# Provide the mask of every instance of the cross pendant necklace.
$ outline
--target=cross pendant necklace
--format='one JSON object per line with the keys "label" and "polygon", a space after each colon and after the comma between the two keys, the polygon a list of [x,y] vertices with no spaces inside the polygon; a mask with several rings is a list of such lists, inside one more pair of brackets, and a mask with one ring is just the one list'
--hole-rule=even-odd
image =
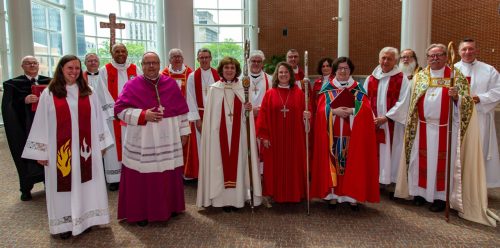
{"label": "cross pendant necklace", "polygon": [[[224,98],[223,100],[224,102],[227,106],[229,112],[228,116],[229,116],[231,121],[233,120],[232,117],[233,119],[233,114],[234,106],[232,106],[231,105],[229,102],[229,101],[226,95],[226,88],[224,88]],[[233,105],[234,105],[234,98],[233,100]],[[235,95],[234,97],[236,97]]]}
{"label": "cross pendant necklace", "polygon": [[280,98],[281,102],[283,106],[284,107],[280,110],[283,114],[283,118],[286,118],[286,113],[290,111],[287,107],[286,109],[286,105],[287,103],[289,98],[290,90],[288,90],[286,99],[284,103],[283,104],[283,100],[281,96],[281,94],[278,90],[278,94]]}
{"label": "cross pendant necklace", "polygon": [[156,83],[150,82],[153,86],[154,86],[157,100],[158,104],[159,105],[157,109],[158,109],[161,114],[163,115],[165,109],[161,104],[160,97],[158,89],[158,84],[160,77],[158,77],[158,80],[157,78]]}

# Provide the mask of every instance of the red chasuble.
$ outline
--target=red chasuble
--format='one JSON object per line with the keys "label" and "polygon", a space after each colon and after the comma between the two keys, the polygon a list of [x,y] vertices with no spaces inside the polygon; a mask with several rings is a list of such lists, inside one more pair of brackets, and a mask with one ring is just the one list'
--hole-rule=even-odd
{"label": "red chasuble", "polygon": [[[116,103],[116,99],[117,100],[119,92],[118,72],[116,68],[111,65],[113,64],[109,63],[105,65],[108,76],[108,90]],[[113,128],[115,136],[115,144],[117,152],[118,161],[122,161],[122,142],[121,135],[122,137],[120,121],[116,118],[113,122]],[[131,64],[127,69],[127,76],[128,80],[132,79],[137,76],[137,68],[135,64]]]}
{"label": "red chasuble", "polygon": [[[389,80],[389,84],[387,89],[386,104],[387,107],[386,112],[388,111],[395,105],[399,98],[401,88],[404,75],[402,72],[398,73],[398,74],[391,76]],[[375,116],[378,116],[377,111],[378,92],[379,80],[370,75],[368,83],[368,96],[372,110]],[[377,128],[377,141],[380,143],[385,143],[385,134],[383,129]],[[388,124],[390,135],[390,142],[392,146],[393,135],[394,133],[394,121],[388,118]]]}
{"label": "red chasuble", "polygon": [[304,96],[303,92],[296,86],[289,89],[277,88],[273,88],[266,92],[261,107],[257,120],[257,137],[271,141],[271,147],[263,149],[264,166],[263,179],[263,195],[270,196],[277,202],[299,202],[306,196],[306,152],[303,113],[305,109]]}
{"label": "red chasuble", "polygon": [[[201,120],[203,120],[204,109],[203,94],[202,80],[201,73],[201,68],[198,68],[195,72],[194,76],[195,90],[197,104],[200,117]],[[220,78],[216,70],[210,67],[212,75],[214,79],[214,83],[220,80]]]}
{"label": "red chasuble", "polygon": [[[196,135],[196,129],[194,123],[190,122],[191,133],[187,143],[183,147],[184,169],[184,176],[187,178],[198,178],[199,168],[198,148],[197,144]],[[181,80],[180,88],[183,96],[186,98],[187,90],[186,92],[187,79],[192,70],[190,67],[186,66],[184,72],[180,74],[175,74],[169,71],[168,66],[162,71],[162,74],[170,77],[176,80]]]}
{"label": "red chasuble", "polygon": [[[330,105],[341,91],[331,83],[323,89],[319,95],[314,134],[314,153],[311,166],[311,198],[325,198],[334,187],[335,195],[348,196],[359,202],[379,202],[380,198],[378,179],[379,179],[379,170],[373,114],[368,99],[356,81],[348,90],[355,96],[355,108],[352,127],[344,121],[343,136],[348,141],[343,150],[338,150],[332,143],[340,131],[339,124],[339,118],[330,118]],[[340,161],[338,154],[344,155],[345,160]]]}
{"label": "red chasuble", "polygon": [[88,96],[78,98],[78,110],[79,144],[80,150],[76,151],[72,150],[72,127],[70,110],[66,98],[60,98],[53,96],[56,114],[57,126],[57,132],[56,136],[57,142],[57,192],[67,192],[71,191],[71,187],[72,155],[80,156],[81,183],[84,183],[92,179],[92,167],[91,146],[92,142],[91,137],[91,108],[89,98]]}

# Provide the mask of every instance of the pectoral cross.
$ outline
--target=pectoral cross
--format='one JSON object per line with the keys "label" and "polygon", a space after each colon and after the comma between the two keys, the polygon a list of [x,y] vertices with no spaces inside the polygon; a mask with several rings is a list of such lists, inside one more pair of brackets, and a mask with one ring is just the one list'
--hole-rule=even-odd
{"label": "pectoral cross", "polygon": [[233,113],[231,112],[227,115],[230,117],[230,118],[232,122]]}
{"label": "pectoral cross", "polygon": [[286,105],[285,105],[282,107],[284,108],[279,111],[283,112],[283,117],[286,118],[286,112],[289,112],[289,109],[286,108]]}
{"label": "pectoral cross", "polygon": [[162,115],[163,115],[164,112],[163,112],[165,108],[160,104],[158,108],[157,108]]}
{"label": "pectoral cross", "polygon": [[257,86],[254,86],[254,90],[253,88],[254,94],[257,94],[259,92],[259,88],[258,90]]}
{"label": "pectoral cross", "polygon": [[110,13],[109,16],[109,23],[104,22],[100,22],[100,28],[109,28],[110,30],[110,52],[112,47],[116,42],[116,29],[125,29],[125,24],[123,23],[116,23],[116,14],[112,13]]}

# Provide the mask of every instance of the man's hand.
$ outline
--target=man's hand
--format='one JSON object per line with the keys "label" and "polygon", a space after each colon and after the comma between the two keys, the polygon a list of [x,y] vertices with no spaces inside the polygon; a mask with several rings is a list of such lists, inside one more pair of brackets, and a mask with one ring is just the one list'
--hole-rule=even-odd
{"label": "man's hand", "polygon": [[181,142],[183,146],[187,144],[189,136],[190,135],[184,135],[182,136],[181,137]]}
{"label": "man's hand", "polygon": [[386,116],[382,116],[380,117],[376,117],[374,120],[375,125],[378,127],[379,127],[387,122],[388,122],[388,118]]}
{"label": "man's hand", "polygon": [[202,120],[200,119],[195,121],[195,126],[197,130],[201,133],[202,131]]}
{"label": "man's hand", "polygon": [[450,97],[452,97],[454,101],[457,101],[459,97],[458,96],[458,91],[456,87],[450,87],[448,92]]}
{"label": "man's hand", "polygon": [[48,160],[37,160],[37,163],[44,166],[48,166]]}
{"label": "man's hand", "polygon": [[265,148],[268,149],[271,145],[269,140],[265,139],[262,140],[262,141]]}
{"label": "man's hand", "polygon": [[162,120],[163,116],[160,112],[154,111],[155,108],[151,108],[146,110],[145,117],[146,121],[151,122],[158,122]]}
{"label": "man's hand", "polygon": [[473,96],[472,98],[474,102],[474,103],[478,104],[476,103],[480,103],[480,98],[476,95],[477,96]]}
{"label": "man's hand", "polygon": [[26,96],[24,100],[25,102],[25,104],[30,104],[38,102],[39,98],[35,95],[33,94],[29,94],[31,95]]}
{"label": "man's hand", "polygon": [[244,104],[244,107],[246,111],[250,111],[254,108],[252,108],[252,104],[249,102],[248,102]]}

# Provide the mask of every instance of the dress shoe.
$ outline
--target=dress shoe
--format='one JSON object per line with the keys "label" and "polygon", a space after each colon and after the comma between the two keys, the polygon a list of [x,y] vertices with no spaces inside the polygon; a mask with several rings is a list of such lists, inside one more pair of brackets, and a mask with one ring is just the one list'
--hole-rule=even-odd
{"label": "dress shoe", "polygon": [[426,202],[426,201],[423,197],[419,196],[415,196],[413,201],[414,203],[414,205],[419,206],[423,206]]}
{"label": "dress shoe", "polygon": [[352,211],[357,212],[360,210],[359,205],[357,204],[350,204],[350,207]]}
{"label": "dress shoe", "polygon": [[441,212],[445,210],[446,206],[446,202],[441,200],[436,200],[430,205],[429,210],[432,212]]}
{"label": "dress shoe", "polygon": [[230,206],[226,206],[221,208],[223,209],[222,210],[227,213],[231,212],[232,207]]}
{"label": "dress shoe", "polygon": [[68,239],[72,236],[72,232],[65,232],[60,234],[59,233],[59,237],[64,240]]}
{"label": "dress shoe", "polygon": [[28,201],[32,200],[32,196],[30,192],[23,192],[21,195],[20,200],[23,201]]}
{"label": "dress shoe", "polygon": [[391,200],[395,200],[394,192],[389,192],[389,199]]}
{"label": "dress shoe", "polygon": [[119,183],[110,183],[108,186],[109,191],[117,191],[119,188]]}
{"label": "dress shoe", "polygon": [[141,220],[143,221],[138,221],[137,224],[138,226],[143,227],[147,226],[148,224],[148,220]]}

